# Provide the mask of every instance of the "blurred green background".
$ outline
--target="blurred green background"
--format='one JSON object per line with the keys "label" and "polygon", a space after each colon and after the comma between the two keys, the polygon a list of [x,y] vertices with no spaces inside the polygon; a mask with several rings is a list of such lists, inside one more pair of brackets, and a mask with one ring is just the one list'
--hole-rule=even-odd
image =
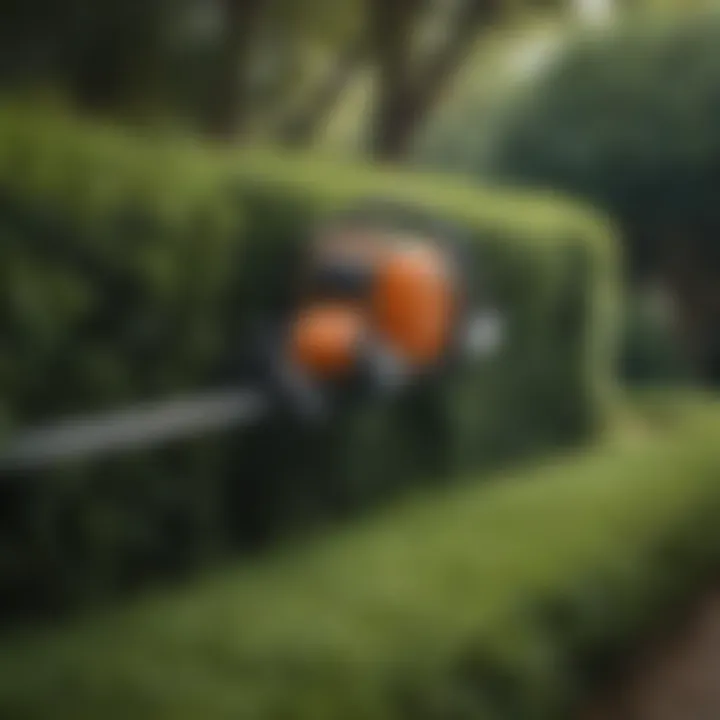
{"label": "blurred green background", "polygon": [[200,389],[220,378],[250,341],[250,331],[283,303],[298,251],[324,217],[368,197],[381,197],[419,213],[426,228],[439,221],[462,230],[476,290],[485,281],[506,312],[510,332],[499,356],[398,399],[368,398],[345,411],[331,428],[309,429],[275,418],[254,427],[102,462],[76,462],[21,477],[0,477],[0,718],[244,718],[317,720],[573,719],[634,654],[713,587],[720,559],[720,417],[716,398],[720,369],[720,5],[696,0],[7,0],[0,11],[0,439],[37,421]]}

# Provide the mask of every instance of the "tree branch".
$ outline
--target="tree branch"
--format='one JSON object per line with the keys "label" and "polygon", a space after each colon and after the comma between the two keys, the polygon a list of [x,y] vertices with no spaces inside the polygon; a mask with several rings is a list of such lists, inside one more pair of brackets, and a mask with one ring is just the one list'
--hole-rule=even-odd
{"label": "tree branch", "polygon": [[497,21],[502,11],[502,0],[466,0],[459,13],[452,32],[444,47],[434,53],[422,63],[414,79],[413,94],[416,102],[427,107],[434,103],[438,95],[450,80],[455,72],[471,50],[481,28]]}
{"label": "tree branch", "polygon": [[[430,57],[420,62],[414,70],[408,65],[409,47],[406,41],[397,44],[396,48],[388,48],[392,43],[391,38],[402,31],[406,39],[411,35],[409,25],[416,19],[407,11],[401,17],[405,24],[400,31],[401,21],[393,17],[393,13],[388,13],[384,23],[381,17],[383,11],[376,7],[376,24],[375,31],[378,42],[380,73],[379,107],[373,147],[374,155],[382,159],[396,159],[404,154],[412,140],[418,127],[437,100],[439,95],[472,47],[480,27],[498,19],[502,6],[502,0],[466,0],[458,13],[448,40],[441,49],[433,52]],[[381,0],[373,0],[372,5],[385,5]]]}
{"label": "tree branch", "polygon": [[416,21],[423,6],[422,0],[367,0],[369,34],[377,66],[378,80],[376,109],[373,120],[373,153],[382,157],[393,154],[399,133],[398,126],[409,99],[406,95],[411,87],[411,61],[412,37]]}
{"label": "tree branch", "polygon": [[352,44],[343,49],[337,58],[330,73],[318,85],[311,94],[310,98],[303,107],[281,121],[277,134],[283,144],[295,147],[305,145],[312,140],[319,127],[332,111],[353,74],[367,57],[368,51],[366,40],[362,37]]}
{"label": "tree branch", "polygon": [[209,125],[209,133],[227,140],[240,132],[247,117],[246,95],[247,89],[248,66],[251,61],[255,37],[265,14],[268,3],[264,0],[222,0],[224,33],[210,112]]}

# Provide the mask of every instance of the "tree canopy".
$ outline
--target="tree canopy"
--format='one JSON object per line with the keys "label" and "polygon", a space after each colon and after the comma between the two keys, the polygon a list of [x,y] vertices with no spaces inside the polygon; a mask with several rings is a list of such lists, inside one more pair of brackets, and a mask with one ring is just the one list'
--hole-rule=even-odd
{"label": "tree canopy", "polygon": [[476,174],[510,183],[561,191],[590,201],[615,215],[625,231],[630,268],[635,277],[658,276],[671,287],[682,311],[690,345],[699,363],[714,366],[720,331],[720,210],[716,199],[720,188],[720,74],[720,15],[710,12],[674,25],[634,26],[584,38],[571,46],[561,59],[501,112],[483,156],[477,156]]}
{"label": "tree canopy", "polygon": [[355,77],[364,74],[372,77],[372,91],[363,118],[370,131],[370,152],[386,160],[404,156],[418,129],[438,103],[485,30],[527,8],[566,8],[570,0],[293,0],[110,0],[101,3],[90,0],[9,0],[0,29],[0,84],[9,85],[48,84],[64,92],[75,106],[85,111],[138,120],[158,115],[181,118],[189,124],[220,139],[245,140],[257,129],[264,138],[296,146],[310,144]]}

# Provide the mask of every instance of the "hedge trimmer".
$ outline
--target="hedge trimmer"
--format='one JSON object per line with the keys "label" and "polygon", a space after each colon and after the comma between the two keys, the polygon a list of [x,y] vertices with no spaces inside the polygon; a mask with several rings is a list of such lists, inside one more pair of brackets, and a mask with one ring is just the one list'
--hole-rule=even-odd
{"label": "hedge trimmer", "polygon": [[312,244],[302,271],[301,296],[281,328],[267,328],[269,339],[256,347],[255,371],[247,383],[107,413],[70,418],[50,425],[30,429],[0,445],[0,471],[27,471],[72,460],[142,449],[225,429],[250,425],[279,410],[290,410],[304,422],[327,418],[338,398],[349,393],[389,393],[449,371],[465,359],[494,351],[501,341],[502,322],[499,314],[488,306],[471,308],[467,291],[471,273],[455,247],[423,233],[355,222],[326,229]]}

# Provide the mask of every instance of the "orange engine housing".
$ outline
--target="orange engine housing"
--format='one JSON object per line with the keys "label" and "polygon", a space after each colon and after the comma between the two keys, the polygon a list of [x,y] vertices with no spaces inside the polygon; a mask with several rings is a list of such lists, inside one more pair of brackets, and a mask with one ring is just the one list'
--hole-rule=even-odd
{"label": "orange engine housing", "polygon": [[455,294],[451,270],[443,253],[432,247],[412,243],[390,252],[379,267],[373,290],[372,307],[372,322],[374,330],[392,349],[413,366],[425,366],[439,360],[446,348],[450,338],[455,306]]}
{"label": "orange engine housing", "polygon": [[353,267],[366,262],[368,269],[368,283],[358,295],[340,300],[315,296],[307,305],[300,307],[292,327],[290,340],[291,360],[315,377],[330,378],[349,373],[355,365],[364,338],[370,336],[381,342],[413,369],[421,369],[438,362],[450,342],[456,304],[455,280],[448,256],[442,249],[415,237],[382,236],[377,234],[368,238],[367,253],[359,252],[356,245],[337,243],[328,245],[326,254],[318,253],[315,258],[315,264],[329,259],[328,265],[347,262]]}

